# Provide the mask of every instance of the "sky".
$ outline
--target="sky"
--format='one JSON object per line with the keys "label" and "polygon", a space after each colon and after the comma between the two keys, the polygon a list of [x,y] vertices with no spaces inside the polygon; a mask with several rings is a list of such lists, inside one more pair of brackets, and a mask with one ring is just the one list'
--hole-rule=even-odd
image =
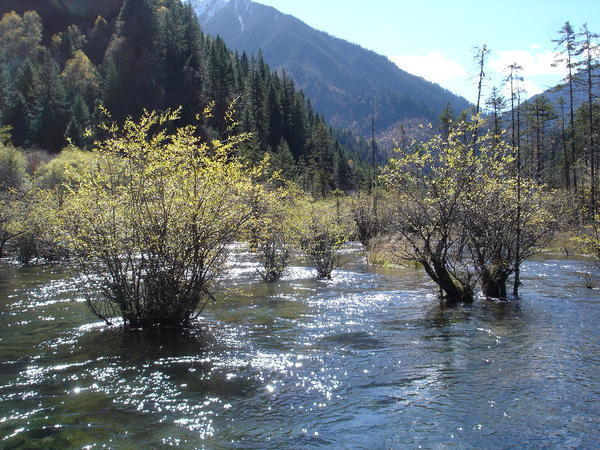
{"label": "sky", "polygon": [[576,31],[586,22],[592,32],[600,32],[600,0],[359,0],[256,0],[300,19],[315,28],[387,56],[401,68],[436,83],[472,101],[476,99],[478,70],[473,58],[475,48],[485,44],[493,51],[488,58],[486,92],[493,86],[501,87],[506,66],[514,62],[523,66],[524,86],[529,97],[555,85],[565,76],[562,68],[552,67],[556,45],[551,41],[557,38],[559,30],[568,20]]}

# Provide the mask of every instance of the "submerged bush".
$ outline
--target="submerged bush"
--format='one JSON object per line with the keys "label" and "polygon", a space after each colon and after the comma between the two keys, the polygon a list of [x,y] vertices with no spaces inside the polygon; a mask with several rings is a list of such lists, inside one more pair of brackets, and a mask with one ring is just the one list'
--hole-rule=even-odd
{"label": "submerged bush", "polygon": [[68,249],[61,237],[58,222],[62,200],[59,190],[33,188],[22,197],[22,211],[19,222],[19,234],[14,240],[12,247],[19,262],[26,265],[36,262],[43,263],[53,263],[66,258],[69,254]]}
{"label": "submerged bush", "polygon": [[593,257],[599,270],[600,268],[600,218],[595,218],[591,223],[584,228],[579,238],[580,241],[583,245],[585,251]]}
{"label": "submerged bush", "polygon": [[14,192],[0,192],[0,258],[5,256],[6,247],[23,233],[23,219],[26,215],[26,212],[22,194]]}
{"label": "submerged bush", "polygon": [[94,313],[107,321],[118,315],[129,327],[181,326],[190,322],[200,304],[213,298],[212,290],[217,277],[222,274],[230,246],[253,216],[260,190],[253,181],[263,168],[247,169],[232,157],[232,149],[243,137],[233,138],[227,141],[200,142],[194,127],[189,126],[170,132],[165,131],[179,115],[172,112],[161,114],[153,112],[144,114],[138,123],[128,119],[122,127],[114,125],[106,127],[111,137],[96,144],[97,164],[86,168],[77,178],[76,186],[66,197],[61,219],[66,241],[77,259],[79,266],[99,292],[99,297],[89,296],[88,304]]}
{"label": "submerged bush", "polygon": [[416,148],[414,152],[406,154],[399,158],[390,160],[383,176],[388,198],[393,210],[392,230],[403,240],[398,247],[399,258],[421,263],[426,272],[439,287],[443,298],[449,302],[472,302],[476,278],[469,262],[464,259],[467,255],[467,238],[461,224],[462,207],[476,188],[472,181],[477,165],[477,158],[469,145],[468,130],[456,130],[446,138],[437,136]]}
{"label": "submerged bush", "polygon": [[37,188],[47,190],[55,190],[61,198],[69,189],[74,187],[78,179],[84,171],[89,170],[96,160],[96,154],[88,151],[83,151],[72,146],[69,146],[61,151],[59,155],[43,164],[39,165],[35,172],[34,180],[34,184]]}
{"label": "submerged bush", "polygon": [[323,279],[331,279],[332,272],[343,264],[344,260],[341,247],[349,240],[350,228],[344,214],[339,211],[336,204],[330,201],[323,200],[309,204],[305,207],[303,231],[301,242],[303,252],[310,266],[316,269],[318,278]]}
{"label": "submerged bush", "polygon": [[25,192],[28,186],[27,163],[27,159],[23,151],[14,147],[8,143],[8,128],[0,128],[0,257],[4,256],[8,244],[13,243],[24,231],[23,220],[27,215],[25,199]]}
{"label": "submerged bush", "polygon": [[256,217],[253,221],[250,234],[250,247],[256,255],[261,267],[259,271],[260,276],[267,282],[274,282],[281,279],[293,253],[299,246],[302,222],[301,212],[302,212],[303,197],[293,185],[266,192],[259,202]]}
{"label": "submerged bush", "polygon": [[28,163],[27,158],[22,150],[16,148],[9,144],[0,141],[0,191],[22,191],[26,189],[26,185],[28,181],[27,171]]}
{"label": "submerged bush", "polygon": [[478,279],[486,297],[506,298],[506,282],[524,260],[539,250],[554,229],[556,220],[549,212],[547,196],[543,195],[543,186],[530,179],[518,179],[513,149],[492,133],[481,134],[479,121],[458,124],[446,137],[438,136],[423,144],[412,153],[390,161],[384,177],[388,191],[388,197],[395,210],[394,229],[403,240],[399,252],[402,259],[418,261],[440,289],[443,297],[447,302],[471,302]]}

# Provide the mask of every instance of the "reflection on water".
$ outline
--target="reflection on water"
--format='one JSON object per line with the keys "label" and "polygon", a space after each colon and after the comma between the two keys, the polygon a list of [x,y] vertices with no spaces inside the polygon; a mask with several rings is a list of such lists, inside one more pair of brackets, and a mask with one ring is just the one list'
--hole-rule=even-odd
{"label": "reflection on water", "polygon": [[129,332],[96,320],[88,311],[77,288],[79,281],[63,267],[19,268],[5,264],[0,267],[0,447],[46,448],[119,446],[246,447],[397,447],[406,446],[511,447],[527,441],[529,446],[597,447],[600,391],[599,291],[586,289],[577,274],[589,263],[570,260],[536,260],[525,265],[523,299],[518,303],[481,300],[472,306],[444,307],[436,300],[434,288],[419,270],[368,267],[357,257],[330,281],[317,281],[310,270],[300,265],[291,268],[282,282],[270,285],[260,281],[252,257],[241,249],[232,263],[219,304],[207,308],[194,327],[182,334],[165,331],[149,333]]}

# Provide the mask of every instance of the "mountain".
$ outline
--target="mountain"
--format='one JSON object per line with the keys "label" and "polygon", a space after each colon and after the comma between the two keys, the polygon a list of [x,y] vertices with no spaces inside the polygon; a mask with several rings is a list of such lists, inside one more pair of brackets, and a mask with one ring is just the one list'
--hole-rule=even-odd
{"label": "mountain", "polygon": [[469,107],[468,101],[435,84],[401,70],[386,57],[312,28],[295,17],[284,14],[273,8],[247,0],[188,0],[196,12],[203,30],[210,35],[222,37],[229,47],[241,53],[256,54],[261,50],[267,63],[278,71],[284,70],[306,94],[317,111],[323,115],[334,126],[348,128],[366,135],[370,132],[370,118],[375,110],[378,129],[387,128],[401,121],[418,118],[427,121],[435,121],[449,102],[454,111],[459,112]]}
{"label": "mountain", "polygon": [[[534,96],[524,102],[525,104],[532,103],[537,97],[545,96],[553,105],[556,111],[560,111],[560,97],[564,100],[566,109],[568,108],[569,102],[569,88],[568,84],[562,83],[549,89],[548,89],[542,93]],[[574,82],[573,100],[574,108],[577,109],[588,102],[588,96],[584,82],[586,79],[586,74],[581,72],[574,75],[575,83]],[[595,82],[593,90],[593,97],[595,102],[600,96],[600,86]],[[594,80],[600,78],[600,68],[596,68],[592,70],[592,75]]]}

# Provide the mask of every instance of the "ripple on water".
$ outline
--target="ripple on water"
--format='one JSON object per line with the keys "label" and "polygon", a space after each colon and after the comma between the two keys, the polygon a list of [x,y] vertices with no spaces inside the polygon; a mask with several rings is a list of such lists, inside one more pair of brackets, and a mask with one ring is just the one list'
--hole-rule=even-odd
{"label": "ripple on water", "polygon": [[292,267],[281,282],[268,286],[259,279],[252,256],[241,246],[238,261],[226,280],[229,287],[219,303],[205,310],[195,327],[184,333],[128,333],[117,323],[111,327],[93,318],[80,300],[77,279],[58,269],[20,272],[16,267],[7,268],[9,283],[0,284],[0,297],[4,299],[0,316],[0,345],[7,358],[0,363],[0,438],[3,446],[82,447],[97,445],[118,446],[247,447],[398,447],[422,445],[426,447],[504,447],[528,442],[548,446],[597,447],[598,433],[595,420],[600,413],[597,374],[600,367],[597,324],[600,319],[596,293],[581,286],[577,273],[586,269],[585,261],[532,261],[523,267],[524,284],[521,302],[495,302],[479,299],[473,306],[441,307],[431,284],[418,270],[369,268],[358,257],[344,270],[336,271],[331,281],[315,281],[313,270],[299,265]]}

